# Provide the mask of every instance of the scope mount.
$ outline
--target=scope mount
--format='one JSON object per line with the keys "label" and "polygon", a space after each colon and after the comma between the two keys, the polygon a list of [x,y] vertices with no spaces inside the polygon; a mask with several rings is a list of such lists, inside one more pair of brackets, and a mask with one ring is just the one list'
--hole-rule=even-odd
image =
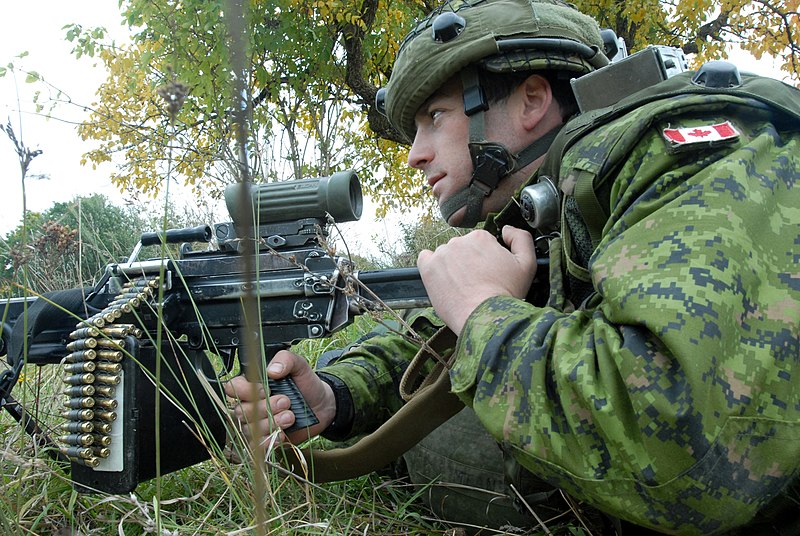
{"label": "scope mount", "polygon": [[[300,248],[310,244],[319,244],[320,240],[329,237],[328,224],[326,218],[302,218],[297,220],[262,224],[257,227],[258,250],[265,246],[278,250]],[[233,222],[214,224],[214,232],[220,251],[239,251],[242,238],[237,235]]]}

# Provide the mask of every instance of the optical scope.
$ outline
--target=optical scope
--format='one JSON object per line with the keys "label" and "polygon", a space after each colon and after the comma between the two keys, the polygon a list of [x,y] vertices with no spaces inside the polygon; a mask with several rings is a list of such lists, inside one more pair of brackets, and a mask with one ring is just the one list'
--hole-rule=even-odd
{"label": "optical scope", "polygon": [[[330,176],[262,184],[244,183],[235,183],[227,187],[224,194],[229,214],[237,226],[242,222],[248,211],[252,211],[255,225],[289,221],[300,218],[326,218],[328,214],[337,222],[357,221],[361,216],[363,207],[361,186],[356,173],[349,170],[335,173]],[[248,190],[245,196],[241,196],[243,187]]]}

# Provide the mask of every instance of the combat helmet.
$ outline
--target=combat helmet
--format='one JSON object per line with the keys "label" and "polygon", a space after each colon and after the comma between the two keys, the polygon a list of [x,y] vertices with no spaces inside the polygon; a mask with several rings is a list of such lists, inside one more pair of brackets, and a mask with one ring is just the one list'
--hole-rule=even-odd
{"label": "combat helmet", "polygon": [[561,0],[449,0],[435,9],[415,26],[402,42],[387,87],[378,92],[377,106],[411,143],[416,131],[414,116],[422,104],[453,76],[460,75],[463,87],[464,111],[470,118],[469,147],[473,165],[473,175],[470,185],[444,202],[440,209],[445,220],[462,207],[468,207],[461,227],[473,227],[479,220],[483,199],[495,189],[500,179],[525,166],[546,152],[557,131],[549,133],[515,155],[499,144],[484,139],[483,113],[489,106],[479,80],[478,68],[497,73],[549,70],[566,72],[577,77],[608,64],[600,31],[595,20]]}

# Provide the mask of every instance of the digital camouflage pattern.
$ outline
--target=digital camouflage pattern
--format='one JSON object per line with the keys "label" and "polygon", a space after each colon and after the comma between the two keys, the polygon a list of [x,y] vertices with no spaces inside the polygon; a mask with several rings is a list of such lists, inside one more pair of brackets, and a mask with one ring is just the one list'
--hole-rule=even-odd
{"label": "digital camouflage pattern", "polygon": [[337,377],[345,383],[353,400],[353,426],[348,436],[352,437],[374,431],[404,404],[400,394],[400,383],[403,375],[410,362],[419,350],[420,344],[414,341],[430,339],[444,324],[431,309],[417,311],[406,321],[415,335],[403,336],[392,330],[378,330],[372,337],[350,348],[334,363],[318,370]]}
{"label": "digital camouflage pattern", "polygon": [[[506,296],[489,299],[476,309],[463,329],[451,378],[454,391],[472,408],[488,430],[526,469],[611,514],[670,534],[717,534],[746,523],[800,473],[800,267],[800,136],[796,121],[740,96],[698,94],[651,101],[590,132],[568,150],[560,164],[561,187],[569,194],[578,175],[608,176],[611,215],[587,268],[595,293],[579,307],[538,307]],[[394,388],[415,346],[387,334],[355,350],[330,370],[348,384],[360,417],[373,427],[400,403]],[[662,129],[705,126],[730,120],[741,136],[724,146],[692,145],[678,152],[668,150]],[[563,291],[564,274],[557,271],[550,277],[554,292]]]}
{"label": "digital camouflage pattern", "polygon": [[[462,334],[452,375],[453,389],[469,402],[491,434],[514,450],[516,459],[531,471],[611,514],[655,529],[686,534],[712,534],[744,524],[796,476],[800,467],[800,391],[796,388],[800,365],[800,188],[800,133],[777,130],[770,112],[738,97],[693,95],[654,102],[592,132],[568,150],[561,164],[561,187],[569,193],[577,175],[598,172],[597,162],[620,158],[610,189],[611,216],[588,266],[596,293],[584,308],[572,311],[537,307],[509,298],[490,298],[474,312]],[[742,134],[734,144],[719,148],[698,145],[676,153],[668,152],[662,129],[705,126],[730,120]]]}

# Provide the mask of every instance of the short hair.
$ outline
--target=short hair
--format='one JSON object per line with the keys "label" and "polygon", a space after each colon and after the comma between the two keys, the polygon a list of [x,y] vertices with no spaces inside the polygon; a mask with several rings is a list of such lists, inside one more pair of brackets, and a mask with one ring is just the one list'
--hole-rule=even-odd
{"label": "short hair", "polygon": [[565,122],[578,112],[578,106],[570,82],[569,74],[550,70],[498,73],[494,73],[484,70],[479,70],[479,80],[489,104],[501,102],[508,98],[514,90],[532,75],[539,75],[546,79],[550,85],[552,93],[561,113],[562,120]]}

